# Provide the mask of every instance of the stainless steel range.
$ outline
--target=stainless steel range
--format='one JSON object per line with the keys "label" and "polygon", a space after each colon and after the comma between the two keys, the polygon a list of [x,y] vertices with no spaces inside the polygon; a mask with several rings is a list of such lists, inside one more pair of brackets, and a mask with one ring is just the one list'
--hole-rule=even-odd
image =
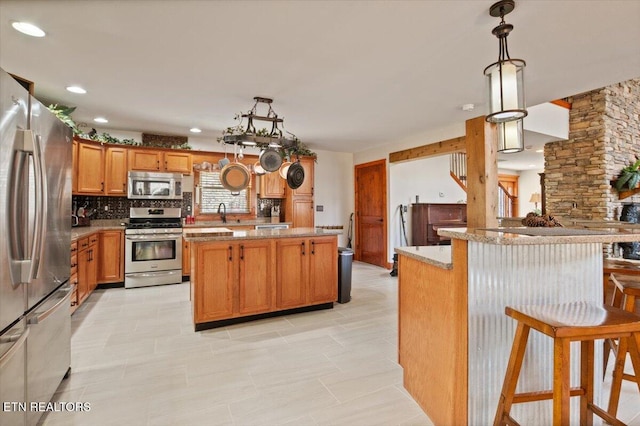
{"label": "stainless steel range", "polygon": [[131,208],[129,224],[125,232],[126,245],[125,250],[125,288],[182,283],[182,231],[181,208]]}

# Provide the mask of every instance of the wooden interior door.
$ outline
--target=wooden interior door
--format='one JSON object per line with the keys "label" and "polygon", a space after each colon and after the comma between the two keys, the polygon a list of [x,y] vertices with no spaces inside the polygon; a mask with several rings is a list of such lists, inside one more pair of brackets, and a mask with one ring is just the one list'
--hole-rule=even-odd
{"label": "wooden interior door", "polygon": [[387,198],[386,159],[355,165],[355,207],[356,213],[355,218],[355,260],[356,260],[387,268],[391,267],[386,259],[387,249]]}

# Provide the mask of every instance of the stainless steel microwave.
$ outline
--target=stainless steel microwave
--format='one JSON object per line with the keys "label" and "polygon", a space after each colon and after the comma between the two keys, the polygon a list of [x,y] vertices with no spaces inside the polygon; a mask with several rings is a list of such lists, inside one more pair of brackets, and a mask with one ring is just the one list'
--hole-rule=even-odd
{"label": "stainless steel microwave", "polygon": [[128,171],[128,199],[134,199],[157,200],[177,200],[182,199],[182,175],[178,173],[146,172],[135,171]]}

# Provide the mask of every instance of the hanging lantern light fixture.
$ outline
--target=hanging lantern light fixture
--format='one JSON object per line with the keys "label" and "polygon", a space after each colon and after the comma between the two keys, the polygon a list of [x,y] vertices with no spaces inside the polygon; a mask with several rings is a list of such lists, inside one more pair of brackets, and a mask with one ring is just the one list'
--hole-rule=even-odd
{"label": "hanging lantern light fixture", "polygon": [[489,113],[486,117],[486,122],[501,123],[523,119],[527,114],[524,97],[523,71],[526,65],[525,61],[520,59],[511,59],[508,51],[507,38],[509,34],[513,29],[513,25],[505,23],[504,16],[514,10],[515,4],[513,0],[503,0],[491,5],[489,12],[491,16],[501,18],[501,23],[491,31],[499,39],[499,50],[498,61],[485,68],[484,73],[487,79],[489,98]]}
{"label": "hanging lantern light fixture", "polygon": [[506,153],[507,154],[520,152],[524,150],[523,120],[521,119],[502,123],[497,123],[498,152]]}

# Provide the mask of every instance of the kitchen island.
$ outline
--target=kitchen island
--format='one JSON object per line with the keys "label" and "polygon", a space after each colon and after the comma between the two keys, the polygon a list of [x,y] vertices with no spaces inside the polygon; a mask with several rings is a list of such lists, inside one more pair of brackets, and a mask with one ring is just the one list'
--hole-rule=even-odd
{"label": "kitchen island", "polygon": [[[452,246],[406,247],[396,249],[399,259],[399,362],[403,368],[404,386],[436,425],[492,424],[506,368],[516,323],[504,314],[505,305],[550,304],[580,301],[602,303],[603,243],[640,240],[640,233],[611,229],[592,230],[560,228],[532,229],[528,228],[478,229],[439,229],[438,234],[452,239]],[[518,392],[551,389],[553,367],[552,340],[538,333],[532,333],[518,387]],[[522,424],[551,424],[551,406],[549,401],[514,405],[512,416]],[[578,383],[579,347],[572,343],[572,383]],[[602,345],[596,345],[595,378],[602,377]],[[595,403],[601,405],[602,381],[595,380]],[[572,418],[576,418],[579,400],[572,398]]]}
{"label": "kitchen island", "polygon": [[191,299],[195,331],[273,316],[312,310],[332,308],[337,298],[337,232],[308,228],[274,229],[235,231],[227,228],[184,228],[183,237],[191,243]]}

